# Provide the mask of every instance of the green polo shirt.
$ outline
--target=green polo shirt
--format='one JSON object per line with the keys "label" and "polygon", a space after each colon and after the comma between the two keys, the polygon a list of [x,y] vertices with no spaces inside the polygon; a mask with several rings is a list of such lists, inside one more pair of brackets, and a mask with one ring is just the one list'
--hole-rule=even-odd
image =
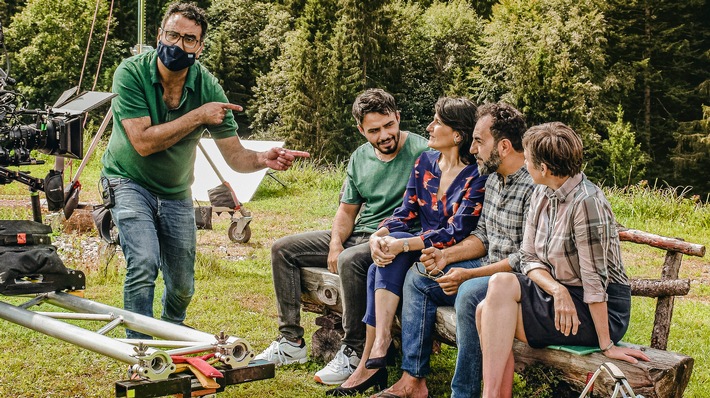
{"label": "green polo shirt", "polygon": [[207,128],[213,138],[218,139],[235,136],[237,127],[232,112],[228,111],[223,123],[219,125],[201,126],[194,130],[168,149],[144,157],[137,153],[130,142],[122,125],[121,120],[149,116],[153,125],[159,125],[176,119],[208,102],[229,102],[217,79],[198,62],[189,68],[179,106],[175,109],[168,109],[163,99],[163,89],[158,73],[156,51],[151,51],[124,60],[117,69],[114,75],[112,91],[119,95],[112,100],[113,124],[113,131],[102,160],[104,168],[103,172],[104,176],[129,178],[160,198],[173,200],[191,198],[191,186],[194,179],[194,166],[196,154],[196,147],[203,132]]}
{"label": "green polo shirt", "polygon": [[363,206],[352,232],[367,232],[372,233],[376,231],[380,222],[385,218],[392,215],[395,209],[402,204],[404,192],[415,162],[422,152],[428,149],[427,145],[428,140],[416,134],[408,133],[407,139],[395,158],[387,162],[383,162],[377,158],[373,146],[369,143],[363,144],[352,154],[348,164],[346,178],[341,202],[349,204],[362,204]]}

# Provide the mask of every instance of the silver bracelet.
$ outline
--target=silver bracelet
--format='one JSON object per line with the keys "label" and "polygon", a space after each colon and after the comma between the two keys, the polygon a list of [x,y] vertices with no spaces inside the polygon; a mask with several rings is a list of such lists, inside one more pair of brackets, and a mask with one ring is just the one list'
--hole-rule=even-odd
{"label": "silver bracelet", "polygon": [[612,340],[609,345],[605,348],[601,348],[601,352],[604,353],[608,351],[613,347],[614,347],[614,343],[613,340]]}

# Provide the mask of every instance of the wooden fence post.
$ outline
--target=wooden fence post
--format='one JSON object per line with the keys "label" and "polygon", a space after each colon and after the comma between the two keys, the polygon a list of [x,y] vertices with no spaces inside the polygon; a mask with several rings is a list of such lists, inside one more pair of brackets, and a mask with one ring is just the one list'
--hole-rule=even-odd
{"label": "wooden fence post", "polygon": [[[668,341],[673,312],[675,295],[666,296],[658,297],[653,330],[651,338],[651,347],[662,350],[666,350]],[[676,280],[678,277],[683,255],[684,254],[670,250],[666,254],[661,276],[661,281],[670,280]]]}

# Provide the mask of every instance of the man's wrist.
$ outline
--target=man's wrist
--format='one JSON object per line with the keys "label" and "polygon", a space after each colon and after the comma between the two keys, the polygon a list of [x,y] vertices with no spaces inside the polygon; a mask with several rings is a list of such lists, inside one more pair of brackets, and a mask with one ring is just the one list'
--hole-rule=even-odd
{"label": "man's wrist", "polygon": [[257,157],[257,167],[265,168],[269,166],[266,165],[268,160],[267,151],[263,151],[265,152],[258,152],[256,153]]}
{"label": "man's wrist", "polygon": [[448,251],[444,249],[440,249],[440,250],[444,264],[444,266],[446,266],[450,264],[450,262],[447,253]]}

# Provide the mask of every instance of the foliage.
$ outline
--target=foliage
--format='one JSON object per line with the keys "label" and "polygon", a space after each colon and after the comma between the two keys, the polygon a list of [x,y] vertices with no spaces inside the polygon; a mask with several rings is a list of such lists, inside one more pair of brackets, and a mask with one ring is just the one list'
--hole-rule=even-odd
{"label": "foliage", "polygon": [[377,2],[361,2],[308,0],[303,13],[296,22],[296,29],[287,35],[283,50],[270,74],[258,80],[257,97],[254,102],[260,109],[260,113],[255,116],[254,127],[272,131],[279,136],[286,138],[289,144],[312,152],[319,158],[332,160],[348,155],[356,141],[357,133],[348,117],[348,103],[361,88],[370,61],[369,54],[377,48],[376,27],[367,27],[367,15],[379,6]]}
{"label": "foliage", "polygon": [[648,178],[668,181],[672,185],[688,185],[692,179],[697,193],[710,192],[710,182],[692,178],[693,173],[678,173],[669,157],[676,145],[674,132],[678,130],[680,123],[702,119],[702,105],[710,102],[710,91],[701,89],[710,79],[710,54],[707,43],[710,39],[710,8],[708,2],[695,0],[680,2],[668,0],[644,1],[610,0],[605,13],[613,29],[609,30],[609,53],[619,67],[630,72],[629,79],[634,85],[630,92],[619,92],[611,99],[622,104],[635,131],[642,150],[652,156],[648,171]]}
{"label": "foliage", "polygon": [[[8,52],[12,61],[12,74],[17,81],[17,89],[24,93],[31,104],[40,107],[45,104],[52,104],[64,90],[79,84],[87,39],[89,38],[96,3],[89,0],[29,0],[23,10],[14,16],[10,28],[6,30]],[[83,80],[81,85],[83,89],[91,88],[98,65],[108,16],[108,5],[104,2],[99,2],[98,16],[94,30]],[[116,67],[120,59],[119,50],[123,43],[110,35],[102,61],[102,69],[104,73],[99,74],[96,90],[110,90],[112,73],[106,73]]]}
{"label": "foliage", "polygon": [[[647,2],[620,0],[577,2],[570,0],[519,1],[421,0],[369,1],[337,0],[199,0],[195,3],[209,11],[210,31],[202,60],[223,83],[231,101],[247,106],[247,113],[238,116],[241,132],[263,138],[285,138],[289,145],[301,145],[323,160],[344,159],[361,140],[348,112],[354,96],[367,87],[383,87],[395,95],[402,111],[402,127],[422,134],[430,119],[433,103],[441,95],[468,95],[479,101],[502,99],[513,103],[528,115],[529,124],[558,120],[569,124],[584,137],[589,163],[585,171],[594,179],[610,178],[602,169],[608,162],[598,145],[600,137],[607,137],[620,103],[641,147],[650,157],[646,177],[694,187],[695,193],[710,193],[710,183],[697,172],[709,166],[705,147],[689,142],[710,99],[710,52],[706,51],[710,33],[710,8],[705,0]],[[62,90],[78,83],[94,2],[87,0],[10,0],[0,3],[0,17],[6,29],[14,76],[33,107],[51,103]],[[97,88],[108,89],[114,67],[136,41],[138,0],[115,0],[114,21]],[[99,20],[95,30],[83,86],[89,86],[96,67],[109,2],[99,1]],[[145,43],[154,45],[162,14],[170,0],[158,0],[145,3]]]}
{"label": "foliage", "polygon": [[[475,65],[468,53],[476,46],[482,30],[482,22],[468,4],[461,0],[444,3],[434,2],[423,14],[417,5],[402,2],[312,1],[306,2],[304,13],[298,18],[295,30],[287,35],[281,53],[268,74],[258,78],[252,108],[258,109],[251,127],[267,136],[273,134],[287,139],[289,145],[308,150],[327,162],[346,158],[361,141],[349,112],[351,102],[359,92],[368,87],[381,87],[394,94],[402,111],[402,128],[422,133],[430,120],[433,104],[444,93],[464,95],[469,84],[468,77]],[[320,12],[315,16],[309,11],[317,5]]]}
{"label": "foliage", "polygon": [[706,172],[710,167],[710,106],[703,105],[703,118],[699,120],[679,123],[678,131],[674,134],[677,144],[673,151],[672,159],[674,166],[674,177],[683,179],[684,183],[700,188],[698,192],[706,192],[710,195],[710,186],[709,186]]}
{"label": "foliage", "polygon": [[624,113],[620,104],[617,111],[617,121],[608,128],[608,139],[602,141],[602,151],[608,159],[608,165],[606,169],[605,180],[612,183],[616,186],[620,186],[635,184],[644,176],[645,166],[649,160],[647,154],[640,150],[640,146],[635,140],[635,135],[631,128],[631,124],[623,120]]}
{"label": "foliage", "polygon": [[560,382],[561,372],[553,368],[550,368],[540,364],[534,364],[526,367],[520,372],[515,375],[516,382],[514,386],[514,396],[525,397],[550,398],[555,397],[559,397],[555,390]]}
{"label": "foliage", "polygon": [[476,57],[472,56],[481,39],[484,23],[467,1],[455,0],[448,2],[434,2],[422,12],[416,7],[400,7],[401,20],[407,20],[407,24],[401,24],[401,32],[390,32],[390,38],[399,41],[398,51],[392,55],[392,63],[401,66],[401,72],[394,76],[390,88],[395,94],[402,109],[403,119],[403,127],[422,134],[433,116],[433,106],[438,98],[443,95],[462,96],[471,96],[470,88],[473,84],[470,77],[478,67]]}
{"label": "foliage", "polygon": [[24,1],[20,0],[7,0],[0,3],[0,22],[3,27],[7,27],[9,24],[13,15],[20,11],[23,5]]}
{"label": "foliage", "polygon": [[[628,227],[640,229],[667,236],[681,236],[688,240],[705,244],[710,244],[710,242],[704,243],[707,239],[703,231],[710,229],[710,204],[707,197],[704,203],[698,195],[688,195],[688,189],[651,186],[645,180],[627,187],[607,188],[607,195],[614,211],[617,220]],[[663,225],[663,231],[658,225]],[[629,225],[634,222],[634,226]]]}
{"label": "foliage", "polygon": [[580,2],[573,0],[545,0],[533,2],[521,0],[504,0],[494,7],[491,20],[486,26],[483,45],[477,55],[482,66],[476,77],[479,82],[477,89],[479,100],[502,100],[516,105],[526,116],[529,125],[552,121],[560,121],[570,126],[582,136],[586,148],[587,174],[593,177],[598,176],[597,163],[599,137],[595,128],[608,111],[604,95],[611,82],[616,80],[606,68],[607,58],[605,51],[607,25],[597,2]]}
{"label": "foliage", "polygon": [[[204,56],[200,59],[210,71],[218,77],[230,101],[237,104],[246,105],[252,97],[257,78],[268,72],[272,62],[280,52],[280,41],[291,28],[292,21],[287,11],[276,4],[251,0],[217,0],[210,5],[208,18],[213,27],[208,34]],[[237,115],[237,119],[242,135],[248,132],[250,122],[246,115]],[[249,109],[247,114],[252,114],[259,111]]]}

